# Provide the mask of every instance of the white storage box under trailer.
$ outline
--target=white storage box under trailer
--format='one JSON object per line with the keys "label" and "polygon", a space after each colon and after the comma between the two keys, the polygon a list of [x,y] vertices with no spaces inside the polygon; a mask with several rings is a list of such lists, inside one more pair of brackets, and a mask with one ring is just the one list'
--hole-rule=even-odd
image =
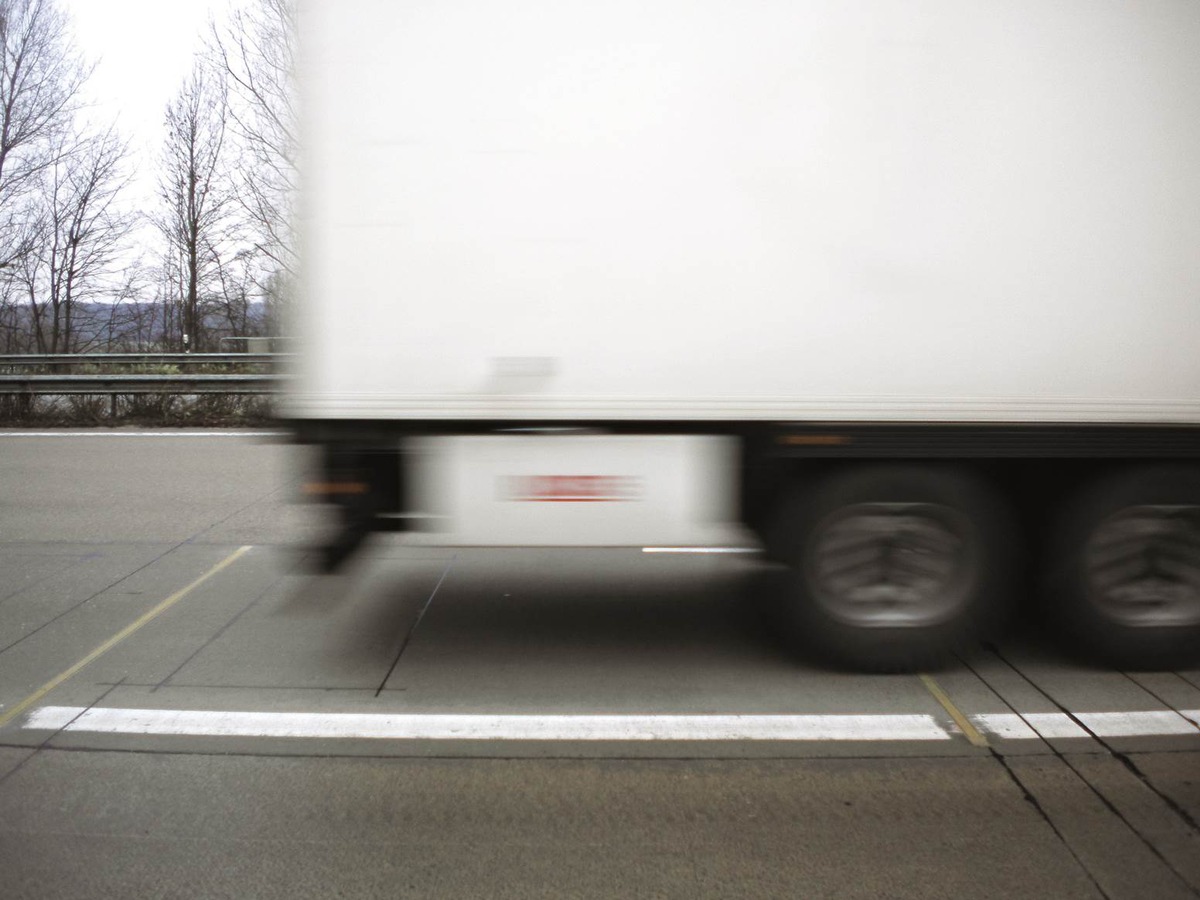
{"label": "white storage box under trailer", "polygon": [[1067,639],[1118,663],[1159,663],[1200,650],[1200,53],[1200,6],[1187,0],[1119,0],[1102,6],[998,0],[820,0],[448,3],[301,0],[302,276],[292,322],[301,360],[283,407],[300,440],[324,447],[324,470],[312,483],[342,524],[321,558],[332,568],[374,529],[422,530],[451,545],[754,547],[785,568],[783,601],[799,636],[842,661],[865,666],[917,665],[976,633],[1005,608],[1020,563]]}

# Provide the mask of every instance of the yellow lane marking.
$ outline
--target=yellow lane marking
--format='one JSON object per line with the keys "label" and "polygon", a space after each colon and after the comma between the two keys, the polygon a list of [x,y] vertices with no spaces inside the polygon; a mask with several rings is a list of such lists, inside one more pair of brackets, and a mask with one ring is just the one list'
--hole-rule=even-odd
{"label": "yellow lane marking", "polygon": [[988,743],[986,738],[957,707],[932,677],[927,674],[920,674],[919,678],[930,693],[946,711],[971,744],[978,747],[987,747]]}
{"label": "yellow lane marking", "polygon": [[0,727],[4,726],[72,677],[89,664],[102,656],[209,579],[226,568],[251,549],[251,546],[242,546],[189,584],[168,597],[135,621],[110,638],[72,666],[55,677],[17,704],[0,715]]}

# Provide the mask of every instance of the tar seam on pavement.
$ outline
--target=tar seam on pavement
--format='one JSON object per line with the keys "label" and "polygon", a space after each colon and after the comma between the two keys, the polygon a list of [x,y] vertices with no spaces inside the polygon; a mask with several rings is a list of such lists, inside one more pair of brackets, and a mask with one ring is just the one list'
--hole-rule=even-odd
{"label": "tar seam on pavement", "polygon": [[[1196,822],[1189,813],[1155,786],[1126,754],[1116,750],[1080,717],[1070,710],[1005,657],[997,646],[985,643],[985,649],[994,656],[1070,719],[1111,756],[1119,761],[1194,833],[1200,833]],[[1105,807],[1119,821],[1174,875],[1195,894],[1187,879],[1164,855],[1099,789],[1083,776],[1062,751],[1047,739],[1045,744],[1051,752]],[[1022,715],[1008,703],[974,667],[960,658],[961,662],[1015,713]],[[1016,775],[994,749],[993,754],[1016,781]],[[1045,817],[1044,812],[1034,798],[1026,792],[1028,797]],[[1178,710],[1169,704],[1163,704],[1178,714]]]}
{"label": "tar seam on pavement", "polygon": [[47,736],[43,741],[33,748],[31,752],[13,767],[0,776],[0,786],[33,759],[38,753],[45,749],[50,742],[68,728],[75,721],[105,699],[123,683],[119,681],[109,687],[94,701],[86,707],[81,708],[77,715]]}
{"label": "tar seam on pavement", "polygon": [[189,584],[172,594],[94,649],[79,661],[50,680],[24,699],[0,714],[0,728],[7,724],[39,700],[64,683],[88,665],[105,654],[159,615],[169,609],[193,590],[232,564],[251,549],[251,545],[245,545],[226,557]]}
{"label": "tar seam on pavement", "polygon": [[273,585],[269,583],[248,603],[206,640],[182,661],[160,681],[151,686],[150,693],[155,693],[170,682],[172,678],[205,649],[209,646],[223,634],[270,591]]}
{"label": "tar seam on pavement", "polygon": [[375,692],[376,698],[382,693],[388,681],[397,667],[414,634],[458,556],[454,555],[449,560],[434,588],[420,610],[413,623],[402,641],[395,658]]}

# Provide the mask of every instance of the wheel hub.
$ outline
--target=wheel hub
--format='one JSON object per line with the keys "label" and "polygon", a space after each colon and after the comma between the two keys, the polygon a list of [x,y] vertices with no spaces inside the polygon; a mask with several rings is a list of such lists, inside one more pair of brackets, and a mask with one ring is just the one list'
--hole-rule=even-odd
{"label": "wheel hub", "polygon": [[1127,508],[1103,521],[1091,534],[1085,550],[1085,573],[1088,598],[1109,618],[1124,625],[1146,627],[1174,627],[1200,624],[1200,506],[1148,506]]}
{"label": "wheel hub", "polygon": [[923,503],[865,503],[844,507],[826,518],[815,531],[806,567],[816,598],[831,615],[850,625],[861,627],[913,627],[930,625],[951,616],[966,598],[972,564],[971,529],[968,519],[949,507]]}

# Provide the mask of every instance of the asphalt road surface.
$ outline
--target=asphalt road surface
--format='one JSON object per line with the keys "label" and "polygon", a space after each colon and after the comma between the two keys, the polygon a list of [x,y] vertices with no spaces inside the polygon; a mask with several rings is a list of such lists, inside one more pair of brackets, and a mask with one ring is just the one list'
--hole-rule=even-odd
{"label": "asphalt road surface", "polygon": [[224,433],[63,432],[46,436],[0,432],[0,897],[956,897],[1170,898],[1200,896],[1200,671],[1125,673],[1086,668],[1027,632],[965,655],[959,664],[925,675],[869,676],[832,672],[792,657],[778,644],[758,596],[759,569],[746,558],[659,556],[626,551],[451,551],[380,537],[344,576],[313,578],[295,572],[293,551],[322,527],[313,509],[295,504],[305,455],[269,437]]}

